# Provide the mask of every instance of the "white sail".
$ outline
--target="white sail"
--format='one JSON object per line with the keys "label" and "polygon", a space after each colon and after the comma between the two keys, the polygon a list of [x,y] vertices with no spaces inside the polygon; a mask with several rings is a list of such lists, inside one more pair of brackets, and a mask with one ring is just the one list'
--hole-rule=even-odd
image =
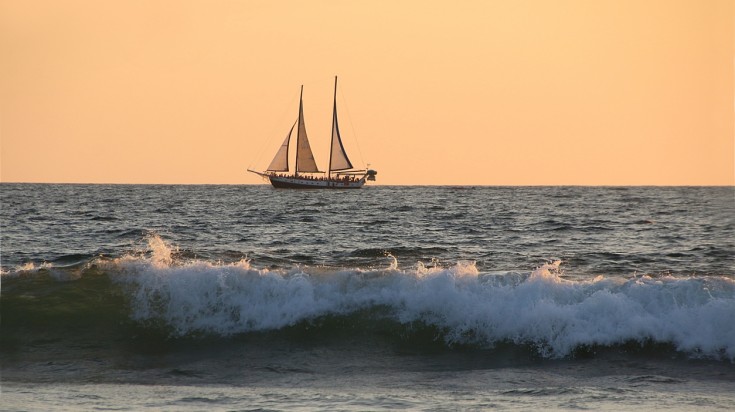
{"label": "white sail", "polygon": [[296,172],[319,172],[308,139],[305,126],[303,112],[303,104],[300,98],[299,117],[297,135]]}
{"label": "white sail", "polygon": [[269,171],[281,172],[285,172],[289,170],[288,163],[288,152],[291,135],[296,123],[293,124],[288,134],[283,143],[280,147],[272,161],[266,170]]}

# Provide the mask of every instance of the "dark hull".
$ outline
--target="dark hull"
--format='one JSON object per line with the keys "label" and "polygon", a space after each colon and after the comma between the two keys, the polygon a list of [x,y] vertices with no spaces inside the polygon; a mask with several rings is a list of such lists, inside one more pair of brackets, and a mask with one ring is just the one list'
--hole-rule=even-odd
{"label": "dark hull", "polygon": [[315,180],[291,178],[285,178],[269,176],[269,179],[272,185],[276,188],[299,189],[359,189],[366,183],[364,178],[354,182],[332,181]]}

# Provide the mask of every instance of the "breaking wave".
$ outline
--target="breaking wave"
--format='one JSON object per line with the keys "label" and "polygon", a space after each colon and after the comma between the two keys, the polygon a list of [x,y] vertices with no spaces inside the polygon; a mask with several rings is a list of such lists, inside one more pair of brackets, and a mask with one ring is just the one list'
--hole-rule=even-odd
{"label": "breaking wave", "polygon": [[[629,278],[600,276],[589,280],[570,280],[563,272],[560,261],[546,263],[532,271],[502,272],[480,272],[473,262],[459,262],[450,266],[416,264],[405,269],[390,255],[384,268],[339,268],[299,266],[288,269],[253,268],[247,259],[232,263],[177,258],[177,250],[155,235],[150,235],[147,250],[117,258],[99,258],[67,267],[28,264],[3,274],[3,321],[11,333],[25,311],[36,310],[36,316],[25,319],[38,320],[61,307],[72,307],[88,316],[98,312],[121,317],[144,328],[162,327],[170,337],[208,336],[221,337],[289,328],[302,324],[318,324],[321,318],[343,318],[337,329],[353,322],[355,314],[363,314],[375,322],[391,322],[406,330],[420,323],[438,332],[427,339],[439,340],[443,346],[470,345],[485,347],[507,343],[530,346],[542,357],[555,358],[571,356],[581,347],[626,345],[631,342],[665,344],[691,356],[735,361],[735,281],[727,277],[634,276]],[[106,288],[121,299],[100,299],[91,291]],[[37,305],[59,292],[57,307]],[[362,322],[358,327],[369,328],[376,323]]]}

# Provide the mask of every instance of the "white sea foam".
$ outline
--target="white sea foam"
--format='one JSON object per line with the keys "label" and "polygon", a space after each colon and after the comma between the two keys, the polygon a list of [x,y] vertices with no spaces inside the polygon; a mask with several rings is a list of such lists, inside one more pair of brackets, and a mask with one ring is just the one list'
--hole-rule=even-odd
{"label": "white sea foam", "polygon": [[35,262],[26,262],[26,263],[19,265],[12,269],[0,269],[0,275],[4,277],[16,277],[24,275],[33,274],[37,273],[41,270],[53,270],[54,266],[52,263],[45,262],[38,264],[33,263]]}
{"label": "white sea foam", "polygon": [[162,241],[149,242],[154,253],[148,258],[130,256],[111,262],[121,272],[118,279],[132,287],[133,318],[141,321],[156,319],[164,321],[181,336],[195,331],[225,335],[253,331],[277,329],[321,316],[345,314],[379,305],[390,308],[395,319],[401,322],[421,321],[442,328],[448,343],[475,343],[489,345],[502,341],[535,345],[545,357],[564,357],[581,345],[612,345],[632,341],[671,342],[678,350],[696,355],[735,360],[735,281],[724,277],[657,278],[642,276],[631,279],[598,277],[588,281],[567,280],[561,276],[560,262],[551,262],[527,273],[480,273],[472,262],[461,262],[449,268],[418,266],[400,270],[395,257],[387,269],[372,271],[358,269],[335,271],[322,268],[295,268],[287,271],[252,268],[247,260],[229,264],[215,264],[198,260],[174,263],[171,258],[171,248]]}

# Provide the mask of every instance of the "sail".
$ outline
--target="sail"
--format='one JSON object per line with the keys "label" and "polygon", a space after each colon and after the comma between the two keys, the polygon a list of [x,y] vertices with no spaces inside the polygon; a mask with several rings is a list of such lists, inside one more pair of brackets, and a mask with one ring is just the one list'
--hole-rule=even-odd
{"label": "sail", "polygon": [[353,167],[344,149],[341,139],[339,131],[337,114],[336,101],[335,101],[333,113],[333,120],[332,135],[330,155],[330,170],[333,171],[352,169]]}
{"label": "sail", "polygon": [[293,124],[288,134],[283,143],[280,147],[272,161],[266,170],[268,171],[285,172],[289,170],[288,163],[288,154],[289,144],[292,132],[296,124],[296,123]]}
{"label": "sail", "polygon": [[300,100],[298,127],[297,136],[296,172],[319,172],[308,139],[305,126],[303,112],[303,104]]}

